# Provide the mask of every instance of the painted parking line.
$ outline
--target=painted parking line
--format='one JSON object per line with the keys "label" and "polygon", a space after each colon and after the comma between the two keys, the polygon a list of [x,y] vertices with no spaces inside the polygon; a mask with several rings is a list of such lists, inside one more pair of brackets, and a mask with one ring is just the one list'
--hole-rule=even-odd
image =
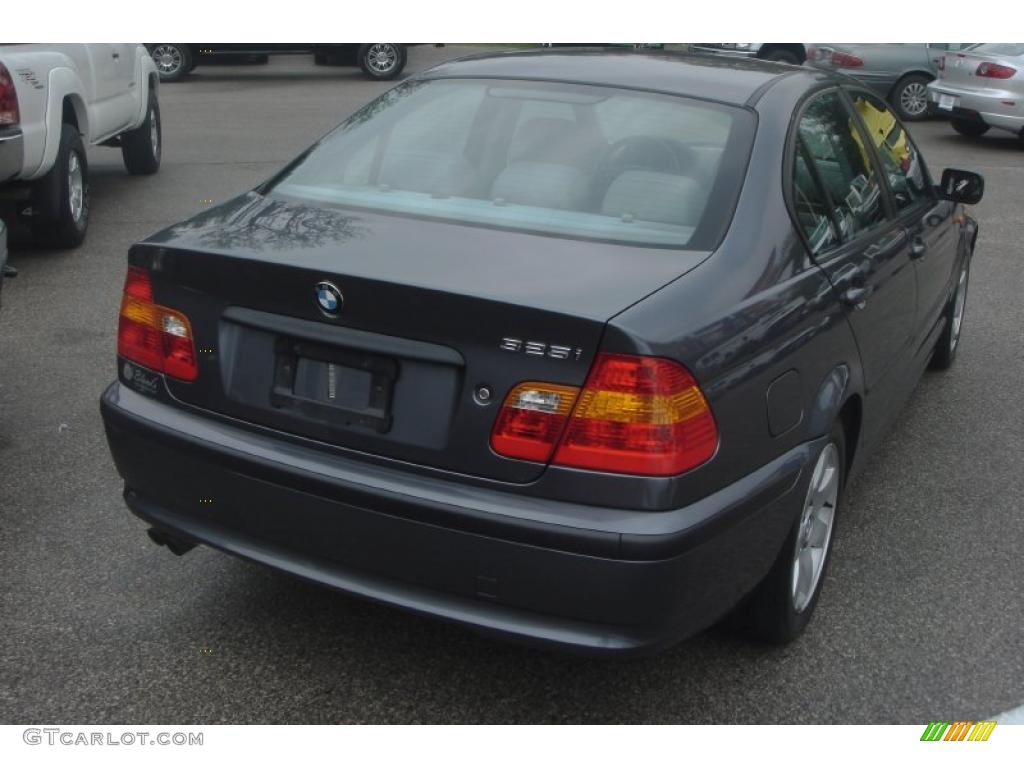
{"label": "painted parking line", "polygon": [[1000,724],[1015,724],[1024,725],[1024,705],[1020,706],[991,718]]}

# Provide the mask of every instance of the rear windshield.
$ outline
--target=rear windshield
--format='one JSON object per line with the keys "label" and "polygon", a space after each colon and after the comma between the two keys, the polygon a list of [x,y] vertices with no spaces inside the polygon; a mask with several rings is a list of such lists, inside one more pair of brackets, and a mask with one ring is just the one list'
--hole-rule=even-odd
{"label": "rear windshield", "polygon": [[1024,43],[1006,43],[1000,44],[986,43],[977,46],[970,50],[973,53],[981,53],[996,56],[1007,56],[1014,57],[1024,55]]}
{"label": "rear windshield", "polygon": [[708,249],[715,246],[727,227],[743,175],[753,133],[753,117],[746,111],[705,101],[601,87],[520,81],[422,80],[403,83],[351,117],[271,183],[271,192],[303,201],[565,236],[652,245]]}

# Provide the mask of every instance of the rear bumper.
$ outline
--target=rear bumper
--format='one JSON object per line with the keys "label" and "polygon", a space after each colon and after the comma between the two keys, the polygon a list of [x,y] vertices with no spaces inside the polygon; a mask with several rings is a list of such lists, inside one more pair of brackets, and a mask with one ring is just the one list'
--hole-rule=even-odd
{"label": "rear bumper", "polygon": [[803,470],[818,445],[804,444],[736,483],[682,510],[646,512],[579,506],[412,474],[353,461],[201,416],[143,396],[115,383],[102,395],[101,408],[110,448],[125,485],[125,498],[132,512],[161,530],[348,592],[516,639],[597,653],[655,650],[707,627],[733,607],[766,573],[794,520],[806,481]]}
{"label": "rear bumper", "polygon": [[[1019,135],[1024,129],[1024,101],[1019,94],[991,89],[982,92],[948,85],[936,81],[928,85],[929,99],[937,104],[942,95],[954,96],[958,101],[957,106],[951,111],[936,109],[939,115],[948,115],[961,119],[981,121],[990,126],[1006,130]],[[1013,106],[1003,103],[1005,100],[1014,102]]]}
{"label": "rear bumper", "polygon": [[23,135],[19,129],[0,129],[0,182],[8,181],[21,173],[23,161]]}

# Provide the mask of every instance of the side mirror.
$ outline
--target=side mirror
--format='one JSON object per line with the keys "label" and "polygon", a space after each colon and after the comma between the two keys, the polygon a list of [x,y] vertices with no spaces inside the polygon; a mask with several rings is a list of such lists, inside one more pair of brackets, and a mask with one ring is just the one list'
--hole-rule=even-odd
{"label": "side mirror", "polygon": [[943,171],[940,185],[938,190],[941,197],[954,202],[972,205],[981,201],[984,193],[984,179],[980,174],[964,170],[947,168]]}

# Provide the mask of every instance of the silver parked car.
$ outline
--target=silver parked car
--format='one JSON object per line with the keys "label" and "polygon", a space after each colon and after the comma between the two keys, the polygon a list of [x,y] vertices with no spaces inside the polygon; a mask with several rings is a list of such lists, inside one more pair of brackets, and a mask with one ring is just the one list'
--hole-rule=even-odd
{"label": "silver parked car", "polygon": [[808,45],[806,65],[840,72],[857,78],[890,102],[904,121],[922,120],[930,114],[926,85],[936,77],[940,60],[947,52],[960,50],[974,44],[962,43],[944,43],[846,44],[822,44]]}
{"label": "silver parked car", "polygon": [[952,127],[963,135],[980,136],[993,127],[1009,131],[1024,140],[1024,43],[984,43],[969,50],[948,54],[940,66],[937,80],[928,87],[930,100],[937,106],[939,112],[950,116]]}

